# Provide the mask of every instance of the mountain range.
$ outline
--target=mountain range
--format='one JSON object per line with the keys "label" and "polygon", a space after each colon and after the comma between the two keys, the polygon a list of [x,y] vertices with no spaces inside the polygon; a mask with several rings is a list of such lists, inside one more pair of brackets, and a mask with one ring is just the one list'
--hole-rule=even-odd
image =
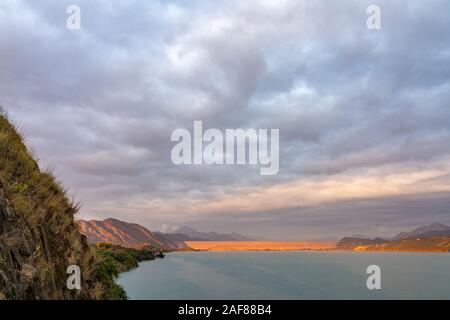
{"label": "mountain range", "polygon": [[85,235],[89,243],[97,243],[102,242],[115,244],[129,247],[133,247],[143,245],[149,245],[167,250],[181,249],[186,248],[185,241],[243,241],[251,239],[240,234],[234,233],[220,234],[216,232],[201,232],[189,227],[184,226],[176,229],[171,233],[153,232],[138,224],[121,221],[117,219],[110,218],[102,221],[92,220],[89,221],[81,220],[76,221],[80,229],[81,233]]}
{"label": "mountain range", "polygon": [[418,237],[422,237],[445,236],[450,236],[450,226],[443,224],[437,223],[435,223],[428,226],[425,226],[417,228],[409,232],[404,232],[400,233],[391,239],[395,240],[398,240],[411,238]]}
{"label": "mountain range", "polygon": [[168,233],[162,234],[165,236],[170,238],[170,237],[178,235],[184,235],[187,237],[184,241],[203,241],[201,240],[208,241],[247,241],[251,240],[251,239],[238,233],[232,232],[233,233],[220,234],[214,231],[210,232],[200,232],[192,228],[185,226],[176,228],[172,233]]}
{"label": "mountain range", "polygon": [[[92,220],[88,221],[82,220],[75,221],[83,235],[85,235],[89,243],[97,243],[102,242],[115,244],[127,247],[136,247],[144,245],[149,245],[159,249],[168,250],[178,250],[189,249],[185,242],[190,241],[249,241],[253,239],[237,233],[231,233],[221,234],[213,231],[209,232],[201,232],[186,226],[179,227],[168,233],[152,231],[138,224],[121,221],[117,219],[110,218],[102,221]],[[352,250],[358,248],[362,250],[394,250],[398,247],[401,251],[412,245],[408,240],[415,239],[414,246],[420,245],[416,239],[425,239],[422,250],[428,249],[435,250],[428,246],[435,246],[435,242],[428,240],[431,238],[441,238],[450,237],[450,226],[438,223],[435,223],[430,225],[417,228],[407,232],[402,232],[390,239],[376,238],[371,238],[364,236],[359,236],[345,237],[337,243],[337,249]]]}

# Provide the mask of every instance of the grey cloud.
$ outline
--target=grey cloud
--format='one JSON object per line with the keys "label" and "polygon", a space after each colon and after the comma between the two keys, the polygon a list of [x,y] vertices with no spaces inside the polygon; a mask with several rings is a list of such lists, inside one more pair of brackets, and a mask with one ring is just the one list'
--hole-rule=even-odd
{"label": "grey cloud", "polygon": [[[256,2],[227,1],[213,4],[209,2],[103,1],[77,1],[82,9],[82,30],[74,32],[65,29],[66,8],[70,1],[7,1],[0,6],[0,101],[24,130],[28,141],[36,152],[43,166],[52,165],[71,191],[84,200],[83,213],[108,216],[110,212],[98,213],[96,203],[115,204],[110,209],[119,215],[128,199],[164,199],[173,201],[183,196],[213,200],[216,193],[231,193],[236,186],[265,186],[317,175],[331,175],[357,168],[374,168],[389,165],[394,169],[404,164],[426,166],[436,159],[449,155],[450,104],[450,21],[447,16],[449,5],[444,1],[378,1],[382,9],[383,27],[379,32],[368,31],[365,27],[367,1],[345,1],[287,2],[286,7],[266,7]],[[203,120],[206,127],[220,128],[257,127],[280,128],[281,167],[278,177],[260,178],[257,168],[225,167],[199,168],[174,166],[170,161],[170,133],[178,127],[191,128],[194,120]],[[149,226],[170,223],[153,211],[143,209],[134,216],[143,218]],[[181,212],[170,217],[178,223],[185,218]],[[233,219],[233,213],[224,213],[224,219]],[[301,210],[296,213],[300,218],[309,215]]]}

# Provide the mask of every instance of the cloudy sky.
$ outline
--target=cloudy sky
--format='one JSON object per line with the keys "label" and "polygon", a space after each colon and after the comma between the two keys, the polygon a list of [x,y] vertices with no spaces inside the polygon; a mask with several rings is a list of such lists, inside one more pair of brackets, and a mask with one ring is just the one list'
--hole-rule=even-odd
{"label": "cloudy sky", "polygon": [[[19,126],[43,168],[52,167],[58,177],[82,205],[78,218],[97,219],[113,217],[142,224],[152,229],[168,230],[183,224],[203,230],[235,231],[254,236],[277,239],[300,239],[359,234],[389,236],[405,229],[435,222],[450,223],[450,3],[445,0],[380,1],[376,0],[305,1],[273,0],[227,1],[42,0],[38,1],[4,0],[0,2],[0,102]],[[280,170],[276,176],[260,176],[258,166],[176,166],[170,161],[172,131],[178,128],[192,129],[194,120],[202,120],[205,128],[280,128]],[[375,3],[381,8],[382,30],[368,30],[366,8]],[[67,7],[73,3],[81,7],[81,30],[66,29]]]}

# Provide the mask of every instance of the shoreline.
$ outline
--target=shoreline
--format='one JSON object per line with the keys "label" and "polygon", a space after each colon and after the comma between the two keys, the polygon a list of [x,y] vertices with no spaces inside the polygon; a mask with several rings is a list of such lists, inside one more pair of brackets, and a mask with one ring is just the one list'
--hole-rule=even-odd
{"label": "shoreline", "polygon": [[412,253],[421,254],[425,253],[432,254],[449,254],[450,252],[446,251],[424,251],[400,250],[396,251],[392,250],[348,250],[336,248],[330,249],[303,249],[281,250],[266,249],[256,250],[201,250],[197,249],[187,250],[175,250],[167,251],[166,253],[189,252],[211,252],[218,253],[216,252],[230,253],[243,252],[241,253],[250,252],[303,252],[338,253]]}
{"label": "shoreline", "polygon": [[260,241],[185,241],[186,246],[196,251],[212,251],[219,252],[234,251],[232,252],[241,251],[294,251],[317,250],[328,250],[336,248],[336,241],[270,241],[262,240]]}
{"label": "shoreline", "polygon": [[403,246],[390,246],[385,244],[373,246],[358,246],[351,248],[340,248],[335,241],[270,241],[262,240],[260,241],[185,241],[186,247],[179,250],[173,250],[177,252],[194,252],[198,251],[209,252],[297,252],[306,251],[329,252],[380,252],[403,253],[450,253],[450,251],[438,246],[425,247]]}

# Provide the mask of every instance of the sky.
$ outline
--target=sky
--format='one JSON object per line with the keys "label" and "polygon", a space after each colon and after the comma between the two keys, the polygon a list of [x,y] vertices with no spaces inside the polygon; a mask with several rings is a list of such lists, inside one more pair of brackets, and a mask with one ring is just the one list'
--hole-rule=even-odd
{"label": "sky", "polygon": [[[115,218],[139,223],[153,230],[170,231],[183,224],[205,231],[240,232],[253,237],[268,239],[313,239],[358,234],[373,236],[391,236],[401,231],[435,222],[450,223],[450,3],[445,0],[367,1],[363,0],[317,1],[263,0],[235,1],[51,0],[3,0],[0,4],[0,103],[20,129],[42,169],[51,168],[82,207],[76,218],[91,219]],[[202,120],[204,128],[279,128],[280,169],[277,175],[261,176],[258,166],[250,165],[175,165],[170,158],[172,148],[171,133],[178,128],[192,129],[195,120]],[[368,6],[374,4],[381,8],[381,30],[368,30],[366,23]],[[68,5],[78,5],[81,10],[81,30],[71,30],[66,27]]]}

